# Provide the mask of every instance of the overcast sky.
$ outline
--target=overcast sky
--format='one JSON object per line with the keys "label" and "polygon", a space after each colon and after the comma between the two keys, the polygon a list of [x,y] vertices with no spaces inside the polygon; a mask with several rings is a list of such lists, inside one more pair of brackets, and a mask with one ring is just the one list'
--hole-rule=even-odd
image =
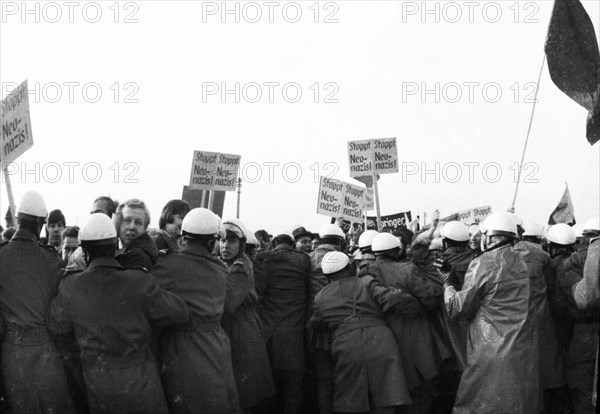
{"label": "overcast sky", "polygon": [[[70,224],[83,224],[94,197],[107,194],[121,201],[135,197],[145,200],[152,211],[152,226],[157,226],[161,209],[168,200],[181,197],[183,186],[188,184],[194,149],[242,155],[241,219],[253,230],[265,228],[272,232],[286,225],[301,224],[316,232],[330,218],[315,214],[319,174],[355,183],[349,176],[347,141],[396,136],[399,147],[400,173],[383,175],[379,183],[382,215],[411,210],[415,214],[439,209],[442,215],[490,204],[497,211],[512,204],[517,167],[523,149],[553,1],[368,1],[229,2],[224,2],[170,1],[26,2],[3,1],[0,34],[0,78],[3,98],[20,81],[29,80],[34,146],[19,158],[11,176],[16,201],[26,190],[40,190],[49,209],[61,208]],[[553,85],[545,65],[516,208],[519,215],[545,224],[568,182],[579,224],[599,211],[600,144],[591,147],[585,138],[586,112]],[[600,1],[582,1],[599,32]],[[224,218],[235,217],[236,193],[227,193]],[[8,203],[4,184],[0,198],[3,216]]]}

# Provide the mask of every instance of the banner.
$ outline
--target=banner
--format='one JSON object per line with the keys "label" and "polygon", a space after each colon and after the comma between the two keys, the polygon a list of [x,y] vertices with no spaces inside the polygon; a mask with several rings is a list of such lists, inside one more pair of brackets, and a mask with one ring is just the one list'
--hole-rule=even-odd
{"label": "banner", "polygon": [[[390,231],[392,232],[400,228],[407,228],[407,224],[412,221],[412,216],[410,211],[405,211],[407,212],[403,212],[391,215],[381,216],[381,227],[380,231]],[[376,222],[377,218],[376,216],[367,216],[367,230],[377,230]]]}
{"label": "banner", "polygon": [[565,223],[571,226],[575,225],[576,221],[574,215],[574,207],[571,198],[567,183],[565,190],[558,204],[550,216],[548,222],[549,225],[553,225],[559,223]]}
{"label": "banner", "polygon": [[492,213],[492,207],[490,205],[481,207],[474,208],[458,212],[439,220],[444,222],[455,221],[459,221],[468,226],[475,223],[479,223]]}
{"label": "banner", "polygon": [[196,189],[200,189],[224,191],[236,191],[237,176],[241,160],[241,155],[228,154],[200,151],[194,151],[190,180],[190,187]]}
{"label": "banner", "polygon": [[558,88],[573,100],[588,110],[587,129],[587,140],[592,145],[600,140],[600,53],[593,23],[582,4],[579,0],[556,0],[549,26],[545,49],[550,74],[551,78]]}
{"label": "banner", "polygon": [[348,142],[348,150],[350,173],[351,178],[362,177],[377,174],[397,173],[399,171],[396,138],[384,138],[380,139],[375,139],[355,141]]}
{"label": "banner", "polygon": [[27,79],[5,98],[2,102],[1,116],[2,134],[0,157],[3,166],[14,161],[27,150],[33,146],[33,142],[30,115],[28,95]]}
{"label": "banner", "polygon": [[366,200],[366,188],[334,179],[321,176],[317,204],[317,214],[320,214],[332,217],[341,218],[354,222],[358,222],[362,221]]}

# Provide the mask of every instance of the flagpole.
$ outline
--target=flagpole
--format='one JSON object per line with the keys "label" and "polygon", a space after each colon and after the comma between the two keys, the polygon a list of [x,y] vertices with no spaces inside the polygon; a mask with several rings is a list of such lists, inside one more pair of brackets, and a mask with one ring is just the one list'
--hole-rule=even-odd
{"label": "flagpole", "polygon": [[514,195],[511,207],[511,211],[514,212],[515,210],[515,205],[521,177],[523,166],[525,156],[532,125],[533,120],[536,106],[539,87],[545,63],[546,57],[545,53],[544,53],[540,70],[538,77],[532,109],[530,119],[523,150],[520,163],[518,169],[518,173],[516,186]]}

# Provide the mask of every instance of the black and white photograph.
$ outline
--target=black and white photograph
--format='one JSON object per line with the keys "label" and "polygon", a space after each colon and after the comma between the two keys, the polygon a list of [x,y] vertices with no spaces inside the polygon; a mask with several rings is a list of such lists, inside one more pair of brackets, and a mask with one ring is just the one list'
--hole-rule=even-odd
{"label": "black and white photograph", "polygon": [[159,414],[591,414],[597,412],[600,293],[600,0],[64,0],[0,0],[0,167],[0,414],[124,413]]}

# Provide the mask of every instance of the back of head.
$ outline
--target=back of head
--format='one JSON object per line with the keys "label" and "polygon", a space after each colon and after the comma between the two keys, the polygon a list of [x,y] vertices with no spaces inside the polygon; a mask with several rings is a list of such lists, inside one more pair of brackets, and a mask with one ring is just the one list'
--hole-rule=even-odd
{"label": "back of head", "polygon": [[165,230],[167,224],[173,223],[176,215],[178,215],[183,218],[184,218],[191,208],[188,203],[184,200],[178,199],[171,200],[163,207],[159,221],[159,229]]}
{"label": "back of head", "polygon": [[459,221],[450,221],[443,226],[441,230],[441,236],[449,245],[454,244],[467,244],[470,238],[469,231],[466,225]]}
{"label": "back of head", "polygon": [[40,194],[35,191],[28,191],[22,196],[16,212],[18,225],[19,229],[27,230],[33,233],[37,238],[42,227],[46,220],[47,214],[48,214],[45,202]]}
{"label": "back of head", "polygon": [[103,256],[113,257],[116,250],[117,236],[116,229],[111,219],[106,215],[102,213],[93,213],[86,221],[79,233],[79,237],[82,249],[87,252],[91,260],[97,257],[105,257]]}
{"label": "back of head", "polygon": [[110,219],[114,214],[119,204],[119,203],[115,201],[111,198],[107,196],[100,196],[94,200],[90,213],[90,214],[97,213],[101,213],[106,214]]}
{"label": "back of head", "polygon": [[401,243],[399,239],[390,233],[385,232],[379,234],[375,236],[372,242],[371,249],[376,256],[380,256],[401,251]]}
{"label": "back of head", "polygon": [[216,240],[217,236],[219,233],[221,221],[219,217],[211,211],[205,208],[193,208],[184,218],[182,225],[182,233],[185,238],[191,241],[197,240],[200,241],[207,241]]}

